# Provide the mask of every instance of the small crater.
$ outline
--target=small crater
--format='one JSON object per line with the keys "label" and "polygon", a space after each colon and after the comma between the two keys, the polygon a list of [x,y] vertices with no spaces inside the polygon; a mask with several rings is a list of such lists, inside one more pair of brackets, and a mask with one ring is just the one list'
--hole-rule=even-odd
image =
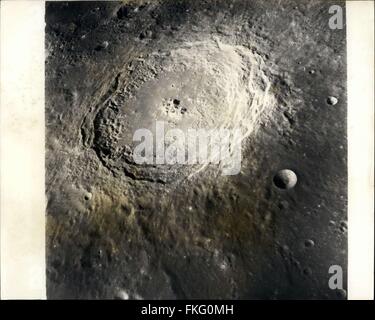
{"label": "small crater", "polygon": [[124,19],[128,18],[130,14],[130,10],[129,6],[124,6],[120,8],[117,12],[117,18],[120,19]]}
{"label": "small crater", "polygon": [[139,39],[142,40],[146,38],[146,34],[143,32],[141,32],[139,36]]}
{"label": "small crater", "polygon": [[109,42],[107,41],[105,41],[103,42],[97,46],[95,48],[96,51],[100,51],[105,49],[109,46]]}
{"label": "small crater", "polygon": [[187,112],[187,108],[181,106],[181,101],[178,99],[169,99],[165,104],[166,113],[179,113],[183,115],[184,114]]}
{"label": "small crater", "polygon": [[120,300],[128,300],[129,298],[129,294],[124,290],[120,290],[116,293],[115,298],[115,299]]}
{"label": "small crater", "polygon": [[337,104],[338,103],[338,99],[337,98],[333,96],[329,96],[326,101],[328,105],[332,105],[333,106]]}
{"label": "small crater", "polygon": [[336,225],[335,221],[331,220],[329,222],[329,226],[332,227],[334,227]]}
{"label": "small crater", "polygon": [[84,195],[84,199],[87,201],[91,200],[92,198],[92,194],[91,193],[87,193]]}
{"label": "small crater", "polygon": [[281,189],[290,189],[294,187],[296,185],[297,181],[297,177],[295,173],[291,170],[287,169],[283,169],[278,172],[274,177],[273,181],[274,181],[275,186]]}
{"label": "small crater", "polygon": [[307,240],[305,240],[305,247],[310,248],[314,246],[315,244],[313,240],[309,239]]}
{"label": "small crater", "polygon": [[347,295],[346,290],[342,289],[338,289],[336,293],[338,297],[342,299],[346,298]]}
{"label": "small crater", "polygon": [[348,226],[346,221],[341,221],[340,226],[340,231],[344,233],[345,232],[347,231]]}

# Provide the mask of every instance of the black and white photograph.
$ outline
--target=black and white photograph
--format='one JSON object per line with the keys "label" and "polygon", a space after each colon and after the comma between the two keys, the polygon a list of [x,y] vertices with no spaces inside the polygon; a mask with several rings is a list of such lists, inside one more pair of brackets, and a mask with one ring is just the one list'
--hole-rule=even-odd
{"label": "black and white photograph", "polygon": [[[1,175],[1,299],[94,300],[330,300],[373,299],[373,236],[374,14],[372,1],[296,0],[201,0],[51,1],[8,1],[1,2],[1,41],[9,45],[1,49],[1,94]],[[20,20],[4,14],[9,11],[22,16],[22,4],[29,7],[23,14],[25,42],[17,47],[17,32],[13,38],[9,33]],[[150,303],[137,313],[173,316],[177,309],[159,309]],[[225,308],[185,308],[185,314],[222,313]],[[26,90],[14,99],[11,90]]]}

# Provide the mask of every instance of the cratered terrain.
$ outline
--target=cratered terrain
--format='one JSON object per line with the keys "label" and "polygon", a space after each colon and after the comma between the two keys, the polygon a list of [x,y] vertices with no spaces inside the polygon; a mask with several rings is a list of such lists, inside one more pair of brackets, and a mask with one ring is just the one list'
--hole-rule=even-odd
{"label": "cratered terrain", "polygon": [[[330,265],[338,265],[347,271],[346,108],[346,52],[345,29],[331,30],[328,25],[330,1],[191,0],[83,2],[46,2],[46,170],[47,214],[47,279],[48,299],[97,299],[345,299],[345,290],[331,290],[328,285]],[[223,175],[218,165],[190,165],[136,164],[132,156],[134,131],[147,127],[153,132],[156,120],[165,122],[167,128],[241,128],[241,168],[236,175]]]}

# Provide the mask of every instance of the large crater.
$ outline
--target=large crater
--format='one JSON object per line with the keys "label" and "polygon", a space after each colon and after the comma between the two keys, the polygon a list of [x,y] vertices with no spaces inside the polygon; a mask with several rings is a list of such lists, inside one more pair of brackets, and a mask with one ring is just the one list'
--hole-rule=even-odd
{"label": "large crater", "polygon": [[[271,83],[266,75],[267,67],[261,56],[244,46],[227,44],[216,39],[201,41],[185,42],[165,51],[161,50],[153,52],[142,58],[135,58],[127,63],[122,73],[118,75],[116,90],[101,105],[93,121],[94,136],[91,145],[104,165],[113,171],[124,174],[134,179],[167,183],[191,176],[207,167],[209,163],[200,163],[196,165],[139,165],[134,162],[133,151],[137,143],[132,141],[135,131],[142,128],[150,130],[155,138],[156,121],[163,121],[166,132],[174,127],[186,133],[188,129],[198,129],[213,130],[223,128],[241,130],[241,136],[230,143],[238,145],[249,135],[256,134],[257,126],[275,106],[275,99],[270,91]],[[221,163],[215,168],[220,169]],[[214,171],[215,166],[210,166]]]}

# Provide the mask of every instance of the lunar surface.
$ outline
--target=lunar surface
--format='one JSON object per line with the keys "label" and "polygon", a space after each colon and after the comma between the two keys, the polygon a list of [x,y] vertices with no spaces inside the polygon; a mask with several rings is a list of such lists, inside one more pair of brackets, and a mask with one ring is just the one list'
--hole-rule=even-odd
{"label": "lunar surface", "polygon": [[[330,1],[191,0],[159,1],[46,2],[46,171],[47,223],[47,295],[51,299],[345,299],[347,263],[346,55],[345,30],[328,28]],[[163,122],[165,131],[177,129],[186,134],[189,129],[240,129],[240,135],[230,144],[241,149],[241,168],[235,175],[223,175],[221,163],[171,164],[140,164],[134,161],[134,133],[139,129],[148,129],[153,137],[157,136],[156,121]],[[331,265],[340,265],[344,272],[344,290],[331,290],[328,285]]]}

